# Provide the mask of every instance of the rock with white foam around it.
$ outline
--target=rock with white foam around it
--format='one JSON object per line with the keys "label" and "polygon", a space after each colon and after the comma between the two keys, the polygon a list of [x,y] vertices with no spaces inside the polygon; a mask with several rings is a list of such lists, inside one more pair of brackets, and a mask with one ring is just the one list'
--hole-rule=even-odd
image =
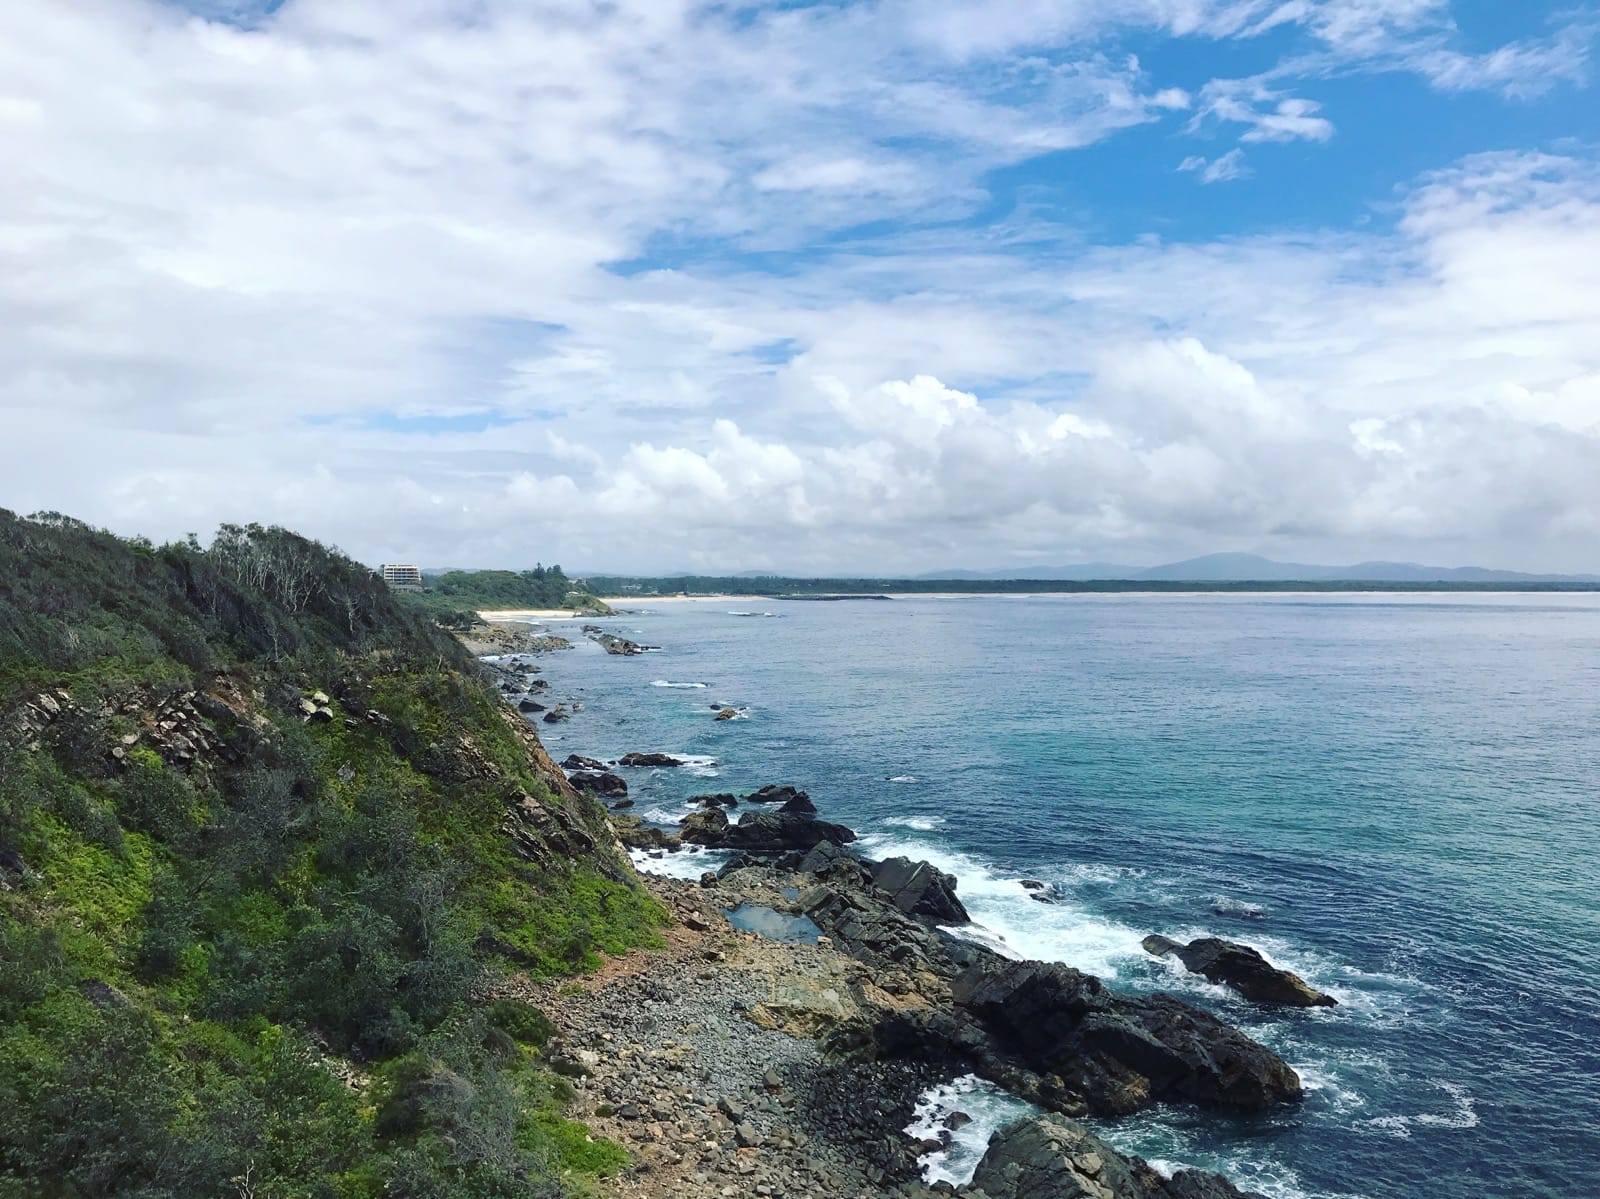
{"label": "rock with white foam around it", "polygon": [[1297,974],[1273,966],[1256,950],[1248,946],[1216,938],[1199,938],[1184,945],[1164,936],[1152,935],[1142,940],[1143,949],[1156,956],[1175,956],[1190,972],[1199,974],[1213,982],[1228,986],[1252,1002],[1305,1007],[1336,1006],[1336,999],[1309,986]]}
{"label": "rock with white foam around it", "polygon": [[975,1172],[971,1185],[993,1199],[1262,1199],[1253,1192],[1242,1192],[1219,1175],[1193,1170],[1180,1170],[1167,1179],[1138,1157],[1124,1157],[1077,1122],[1058,1116],[1041,1116],[1018,1122],[995,1136]]}

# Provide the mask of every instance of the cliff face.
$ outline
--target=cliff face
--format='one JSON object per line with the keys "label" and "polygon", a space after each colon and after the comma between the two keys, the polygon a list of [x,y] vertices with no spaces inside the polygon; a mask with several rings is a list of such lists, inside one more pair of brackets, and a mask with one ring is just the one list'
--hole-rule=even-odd
{"label": "cliff face", "polygon": [[280,529],[224,528],[211,548],[126,542],[59,517],[22,519],[0,511],[0,1193],[80,1195],[554,1195],[575,1178],[619,1166],[621,1152],[560,1117],[566,1085],[538,1062],[550,1022],[528,1004],[490,999],[507,971],[550,977],[593,967],[601,954],[653,942],[664,913],[640,888],[595,802],[573,792],[526,724],[508,711],[452,638],[403,609],[363,567]]}

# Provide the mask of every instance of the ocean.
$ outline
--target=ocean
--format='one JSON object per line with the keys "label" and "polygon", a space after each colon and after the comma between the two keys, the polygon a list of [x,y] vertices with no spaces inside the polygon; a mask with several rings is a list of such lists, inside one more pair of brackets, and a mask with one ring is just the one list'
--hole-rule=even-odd
{"label": "ocean", "polygon": [[[1111,1143],[1162,1165],[1207,1167],[1277,1199],[1359,1196],[1375,1199],[1596,1199],[1600,1181],[1600,595],[1278,595],[934,597],[849,602],[720,601],[656,605],[607,623],[609,630],[662,648],[637,657],[606,656],[591,642],[539,659],[555,694],[584,704],[569,724],[538,726],[554,755],[660,751],[691,756],[688,767],[627,773],[637,813],[676,821],[689,795],[787,782],[809,790],[824,816],[857,828],[868,855],[923,857],[954,873],[976,923],[1018,955],[1068,962],[1128,991],[1170,990],[1248,1031],[1298,1068],[1310,1092],[1302,1107],[1255,1118],[1166,1109],[1095,1126]],[[1151,933],[1241,939],[1340,1000],[1334,1009],[1283,1011],[1257,1007],[1141,951]],[[687,856],[646,866],[696,876],[707,859]],[[1031,900],[1021,878],[1048,882],[1054,904]],[[739,720],[713,721],[712,704],[741,708]],[[1004,1096],[968,1096],[1000,1113]]]}

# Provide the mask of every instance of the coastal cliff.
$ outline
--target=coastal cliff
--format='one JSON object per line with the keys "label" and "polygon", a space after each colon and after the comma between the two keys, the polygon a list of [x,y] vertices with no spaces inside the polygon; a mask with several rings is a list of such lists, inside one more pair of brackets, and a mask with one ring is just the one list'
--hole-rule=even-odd
{"label": "coastal cliff", "polygon": [[[985,1078],[1033,1105],[1033,1116],[994,1141],[965,1192],[976,1199],[1082,1194],[1100,1199],[1235,1199],[1225,1179],[1186,1170],[1168,1178],[1113,1149],[1076,1121],[1173,1103],[1245,1112],[1298,1101],[1300,1079],[1271,1051],[1180,999],[1121,996],[1065,965],[1011,961],[940,927],[966,920],[956,879],[918,861],[870,862],[850,851],[856,836],[792,786],[763,787],[733,822],[720,795],[679,832],[737,855],[697,883],[639,878],[624,847],[676,845],[680,835],[605,812],[594,792],[623,782],[593,758],[554,763],[530,723],[540,682],[527,661],[487,669],[423,613],[400,605],[364,567],[281,529],[225,527],[210,547],[127,542],[61,517],[0,516],[0,1195],[565,1196],[929,1196],[952,1188],[927,1176],[963,1116],[910,1136],[919,1097],[956,1074]],[[797,938],[760,936],[729,921],[738,911],[761,911],[806,931]]]}
{"label": "coastal cliff", "polygon": [[659,945],[667,913],[642,890],[596,802],[575,790],[461,647],[431,621],[400,606],[368,569],[279,528],[223,527],[210,547],[124,541],[63,517],[0,515],[0,1194],[77,1196],[547,1196],[584,1192],[628,1163],[627,1152],[562,1116],[573,1090],[542,1053],[554,1028],[547,1013],[503,992],[505,981],[568,977],[636,947]]}

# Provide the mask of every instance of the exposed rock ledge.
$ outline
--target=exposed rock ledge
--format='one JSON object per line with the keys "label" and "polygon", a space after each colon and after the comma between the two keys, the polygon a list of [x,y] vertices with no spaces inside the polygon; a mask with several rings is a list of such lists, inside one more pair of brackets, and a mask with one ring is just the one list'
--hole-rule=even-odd
{"label": "exposed rock ledge", "polygon": [[1295,973],[1272,966],[1255,948],[1217,938],[1200,938],[1183,945],[1167,937],[1152,935],[1143,939],[1142,947],[1155,956],[1175,956],[1190,972],[1199,974],[1214,982],[1229,986],[1247,999],[1260,1003],[1306,1007],[1335,1006],[1338,1000],[1311,987]]}

